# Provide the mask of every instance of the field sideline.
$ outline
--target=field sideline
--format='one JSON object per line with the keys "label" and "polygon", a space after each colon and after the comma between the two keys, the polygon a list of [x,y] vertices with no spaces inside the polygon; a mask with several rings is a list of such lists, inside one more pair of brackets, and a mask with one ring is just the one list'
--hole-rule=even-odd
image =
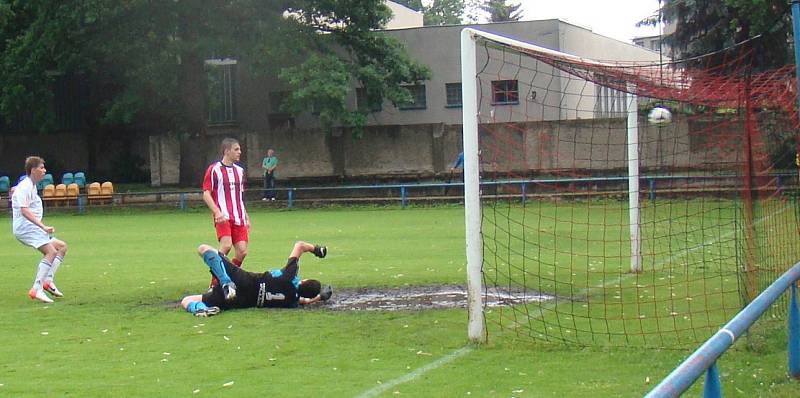
{"label": "field sideline", "polygon": [[[201,243],[215,243],[209,215],[204,211],[151,211],[138,209],[97,212],[86,215],[48,214],[45,222],[56,227],[58,237],[71,246],[56,280],[67,297],[47,307],[26,298],[39,254],[20,245],[10,234],[10,217],[0,241],[0,263],[5,273],[0,288],[0,340],[0,396],[227,396],[324,397],[373,396],[512,397],[641,396],[676,365],[689,351],[612,348],[579,348],[531,342],[490,326],[490,344],[466,350],[466,310],[443,310],[388,312],[338,312],[317,308],[294,310],[239,310],[206,319],[195,318],[175,306],[183,295],[202,292],[209,281],[207,270],[193,250]],[[244,269],[281,268],[294,240],[301,239],[330,246],[329,258],[303,257],[300,276],[317,278],[337,288],[378,287],[464,283],[463,207],[443,206],[431,208],[364,207],[282,211],[251,209],[252,225],[250,250]],[[718,362],[725,395],[778,397],[795,395],[799,386],[785,377],[785,323],[767,320],[759,323],[750,338],[742,340]]]}

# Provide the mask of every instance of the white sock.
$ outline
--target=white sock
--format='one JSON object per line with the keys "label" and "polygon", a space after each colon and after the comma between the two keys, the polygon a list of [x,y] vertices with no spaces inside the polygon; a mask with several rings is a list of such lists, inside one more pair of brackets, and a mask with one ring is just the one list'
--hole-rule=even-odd
{"label": "white sock", "polygon": [[33,288],[37,290],[41,290],[43,280],[52,266],[45,258],[43,258],[38,265],[38,268],[35,281],[34,280]]}
{"label": "white sock", "polygon": [[57,255],[54,259],[52,263],[52,265],[47,273],[46,277],[44,279],[45,282],[52,282],[54,278],[54,276],[57,270],[63,259],[62,257]]}

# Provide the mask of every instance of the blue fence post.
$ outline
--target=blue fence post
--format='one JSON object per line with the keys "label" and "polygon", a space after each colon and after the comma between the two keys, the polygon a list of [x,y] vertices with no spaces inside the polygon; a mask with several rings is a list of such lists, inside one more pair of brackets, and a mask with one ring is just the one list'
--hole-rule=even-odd
{"label": "blue fence post", "polygon": [[289,188],[287,192],[287,208],[292,208],[293,206],[293,196],[294,188]]}
{"label": "blue fence post", "polygon": [[527,197],[526,190],[527,184],[523,182],[521,186],[521,202],[524,206],[526,202],[526,195]]}
{"label": "blue fence post", "polygon": [[800,311],[797,304],[797,288],[796,283],[792,283],[791,288],[791,294],[788,312],[788,367],[789,375],[796,379],[800,379]]}
{"label": "blue fence post", "polygon": [[400,188],[401,202],[401,207],[404,208],[406,207],[406,188],[405,186],[401,186]]}
{"label": "blue fence post", "polygon": [[79,214],[83,214],[84,212],[84,197],[79,195],[77,199],[78,208]]}
{"label": "blue fence post", "polygon": [[649,200],[654,201],[656,196],[655,191],[655,179],[651,178],[648,179],[649,195]]}
{"label": "blue fence post", "polygon": [[703,398],[721,398],[721,387],[719,378],[719,374],[716,363],[715,361],[707,370],[705,380],[704,387],[704,391]]}
{"label": "blue fence post", "polygon": [[185,208],[185,195],[182,191],[180,194],[179,192],[179,208],[182,210],[186,209]]}

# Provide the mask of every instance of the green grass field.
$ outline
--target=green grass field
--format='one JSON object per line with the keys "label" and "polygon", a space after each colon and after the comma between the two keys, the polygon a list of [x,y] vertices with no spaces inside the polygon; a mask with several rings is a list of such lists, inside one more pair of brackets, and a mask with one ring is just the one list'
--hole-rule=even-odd
{"label": "green grass field", "polygon": [[[207,319],[195,318],[175,306],[185,294],[202,292],[208,283],[208,272],[194,251],[198,244],[215,242],[209,215],[199,210],[180,212],[136,210],[122,210],[76,215],[46,215],[46,220],[71,247],[56,280],[66,297],[49,306],[33,302],[26,296],[39,256],[35,251],[21,246],[8,232],[0,242],[0,263],[5,271],[0,294],[0,396],[201,396],[348,397],[352,396],[521,397],[605,397],[642,395],[673,369],[691,350],[662,350],[633,347],[577,347],[533,341],[489,322],[490,336],[486,346],[469,346],[466,337],[466,310],[386,311],[334,311],[318,308],[291,310],[238,310]],[[328,259],[304,258],[300,275],[321,279],[337,288],[464,284],[463,208],[446,206],[431,208],[339,208],[285,211],[251,209],[252,223],[250,253],[243,267],[254,270],[282,267],[293,241],[300,239],[327,244],[331,250]],[[800,386],[785,376],[785,323],[769,319],[759,322],[749,337],[741,340],[719,361],[724,393],[729,396],[795,396]]]}

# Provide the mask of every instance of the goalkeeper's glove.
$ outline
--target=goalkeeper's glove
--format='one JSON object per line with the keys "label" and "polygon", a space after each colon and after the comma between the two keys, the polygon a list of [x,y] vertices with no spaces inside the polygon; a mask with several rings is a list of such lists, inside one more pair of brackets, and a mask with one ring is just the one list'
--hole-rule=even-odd
{"label": "goalkeeper's glove", "polygon": [[321,300],[326,301],[330,299],[332,295],[332,288],[330,285],[326,285],[321,291],[319,295]]}

